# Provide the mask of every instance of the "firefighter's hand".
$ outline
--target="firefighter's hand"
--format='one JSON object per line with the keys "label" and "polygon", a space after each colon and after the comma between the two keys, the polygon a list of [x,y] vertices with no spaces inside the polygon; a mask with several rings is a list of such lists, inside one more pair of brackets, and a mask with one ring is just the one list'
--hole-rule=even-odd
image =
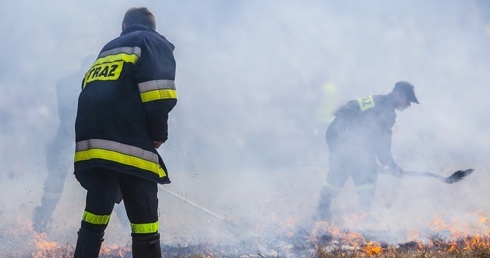
{"label": "firefighter's hand", "polygon": [[163,141],[154,141],[154,145],[155,149],[158,149],[164,142],[165,141],[161,142]]}

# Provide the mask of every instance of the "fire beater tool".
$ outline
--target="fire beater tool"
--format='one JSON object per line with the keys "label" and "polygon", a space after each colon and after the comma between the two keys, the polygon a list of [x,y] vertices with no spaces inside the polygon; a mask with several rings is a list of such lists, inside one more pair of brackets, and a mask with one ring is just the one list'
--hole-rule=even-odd
{"label": "fire beater tool", "polygon": [[450,184],[458,182],[465,178],[467,176],[474,172],[474,169],[468,169],[464,170],[459,170],[455,172],[450,176],[448,177],[444,177],[434,173],[429,172],[409,171],[403,171],[402,175],[405,176],[415,176],[430,177],[438,179],[445,183]]}
{"label": "fire beater tool", "polygon": [[241,228],[240,226],[236,224],[222,216],[203,207],[191,201],[179,194],[178,194],[159,185],[159,188],[166,192],[172,196],[183,201],[188,204],[215,218],[235,228]]}

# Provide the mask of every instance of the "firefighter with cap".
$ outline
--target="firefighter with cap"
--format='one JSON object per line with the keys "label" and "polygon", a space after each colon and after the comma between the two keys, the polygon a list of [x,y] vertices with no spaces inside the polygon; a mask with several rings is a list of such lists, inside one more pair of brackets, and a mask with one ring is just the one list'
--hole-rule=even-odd
{"label": "firefighter with cap", "polygon": [[329,126],[326,133],[326,138],[329,150],[329,171],[326,179],[326,183],[321,190],[318,207],[314,215],[314,221],[330,221],[332,217],[330,206],[332,201],[342,189],[347,180],[351,177],[355,185],[358,197],[359,209],[362,213],[369,214],[377,180],[377,175],[381,168],[397,176],[402,176],[403,170],[394,160],[391,153],[391,146],[392,128],[396,119],[396,110],[402,111],[414,103],[419,103],[414,92],[414,86],[406,81],[400,81],[395,83],[394,87],[391,92],[385,95],[373,95],[349,101],[336,112],[334,120]]}
{"label": "firefighter with cap", "polygon": [[75,127],[75,148],[74,169],[76,178],[87,191],[85,208],[83,213],[74,255],[76,257],[98,257],[105,231],[115,204],[123,200],[130,223],[132,240],[132,257],[161,257],[160,237],[158,223],[158,211],[157,184],[170,183],[165,165],[157,150],[168,138],[168,115],[176,104],[175,74],[176,64],[173,54],[174,46],[163,36],[156,31],[155,18],[148,8],[135,8],[128,9],[123,17],[121,34],[103,47],[90,69],[86,72],[79,97]]}

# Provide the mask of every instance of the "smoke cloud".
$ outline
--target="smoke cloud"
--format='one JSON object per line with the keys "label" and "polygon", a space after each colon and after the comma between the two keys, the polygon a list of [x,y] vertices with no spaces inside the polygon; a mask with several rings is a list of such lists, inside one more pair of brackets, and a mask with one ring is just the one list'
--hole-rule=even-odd
{"label": "smoke cloud", "polygon": [[[435,218],[451,223],[466,221],[474,214],[490,214],[488,162],[490,151],[490,123],[487,118],[490,107],[490,5],[484,0],[460,1],[322,1],[258,1],[91,1],[79,2],[46,0],[41,2],[21,0],[14,3],[0,2],[0,28],[3,52],[0,61],[0,120],[1,172],[1,239],[6,239],[18,226],[28,231],[34,207],[38,205],[47,173],[46,158],[48,147],[58,129],[58,100],[56,85],[62,77],[79,71],[84,57],[97,54],[105,43],[119,35],[121,21],[125,11],[131,6],[146,6],[156,15],[158,31],[176,45],[178,105],[170,114],[168,142],[159,150],[167,165],[172,183],[163,187],[180,195],[174,196],[160,189],[160,230],[164,244],[220,243],[233,244],[242,241],[258,244],[256,248],[275,248],[275,240],[295,231],[295,227],[311,218],[328,170],[328,152],[324,134],[333,112],[348,100],[372,94],[387,94],[398,80],[407,80],[413,84],[420,103],[400,112],[393,130],[392,152],[397,163],[407,170],[428,171],[446,176],[459,169],[475,168],[476,172],[458,184],[445,184],[431,178],[413,177],[394,178],[389,175],[380,175],[373,207],[376,216],[381,222],[376,226],[385,232],[395,232],[400,242],[411,231],[424,232]],[[55,211],[49,235],[52,240],[74,243],[84,205],[84,191],[74,177],[70,167],[61,200]],[[355,209],[357,200],[353,184],[349,181],[334,203],[334,211],[347,216]],[[129,229],[121,226],[115,214],[107,230],[105,244],[126,244],[130,237]],[[13,251],[14,243],[0,244],[0,254]],[[65,149],[67,159],[73,158],[73,148]]]}

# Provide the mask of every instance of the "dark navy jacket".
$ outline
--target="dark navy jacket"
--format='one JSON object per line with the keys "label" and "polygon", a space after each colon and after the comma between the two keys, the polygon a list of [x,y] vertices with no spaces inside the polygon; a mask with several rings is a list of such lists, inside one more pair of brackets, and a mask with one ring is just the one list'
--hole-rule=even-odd
{"label": "dark navy jacket", "polygon": [[[376,157],[379,162],[390,167],[396,166],[391,154],[391,148],[392,128],[395,122],[396,118],[395,104],[389,95],[373,95],[348,102],[335,113],[335,119],[329,127],[327,131],[327,139],[330,149],[334,151],[341,145],[343,150],[352,149],[344,154],[346,155],[353,154],[367,156],[371,156],[373,161]],[[356,159],[354,156],[352,160],[354,163]]]}
{"label": "dark navy jacket", "polygon": [[96,60],[83,79],[82,88],[78,101],[77,116],[75,126],[76,138],[75,173],[95,167],[103,167],[134,175],[160,183],[170,183],[165,166],[160,156],[154,147],[154,141],[164,142],[168,136],[168,114],[176,104],[175,74],[176,64],[173,54],[174,46],[164,37],[148,27],[139,26],[130,26],[123,30],[120,36],[106,44],[100,52]]}

